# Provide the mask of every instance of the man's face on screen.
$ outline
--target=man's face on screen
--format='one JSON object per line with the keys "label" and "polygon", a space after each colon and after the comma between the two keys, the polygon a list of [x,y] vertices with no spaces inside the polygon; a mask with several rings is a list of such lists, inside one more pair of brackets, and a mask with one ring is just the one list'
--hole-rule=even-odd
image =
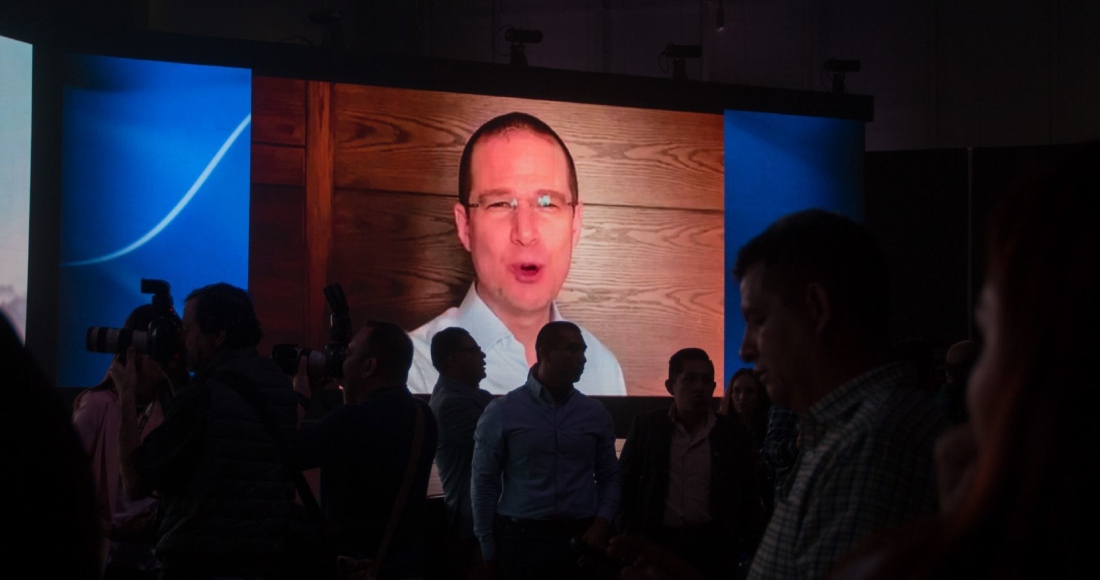
{"label": "man's face on screen", "polygon": [[454,210],[460,240],[471,255],[477,278],[479,295],[494,311],[521,314],[547,309],[557,295],[569,272],[572,252],[579,239],[581,228],[581,205],[572,203],[568,164],[565,153],[553,139],[521,128],[484,139],[475,146],[471,158],[471,188],[469,209],[457,203]]}

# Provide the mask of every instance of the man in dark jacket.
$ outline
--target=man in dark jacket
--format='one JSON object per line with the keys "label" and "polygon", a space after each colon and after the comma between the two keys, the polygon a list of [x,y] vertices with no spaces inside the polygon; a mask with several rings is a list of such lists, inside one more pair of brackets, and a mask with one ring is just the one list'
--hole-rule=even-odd
{"label": "man in dark jacket", "polygon": [[666,387],[675,399],[672,407],[638,415],[625,442],[620,458],[623,486],[621,523],[625,532],[639,534],[681,556],[706,576],[712,578],[731,578],[739,555],[751,555],[763,526],[763,507],[754,476],[754,463],[748,434],[740,422],[713,413],[714,366],[702,349],[690,348],[678,351],[670,360]]}
{"label": "man in dark jacket", "polygon": [[[275,578],[280,555],[286,552],[284,538],[295,517],[294,490],[278,447],[251,399],[266,407],[285,436],[293,431],[296,421],[296,399],[289,379],[271,359],[259,356],[255,348],[262,335],[250,296],[243,290],[221,282],[193,291],[185,302],[182,332],[189,370],[195,371],[190,384],[179,388],[162,424],[140,442],[134,413],[123,413],[120,428],[120,469],[126,494],[133,500],[157,492],[161,500],[157,536],[157,557],[163,562],[163,579],[230,577]],[[140,369],[132,347],[125,358],[134,364],[115,363],[111,370],[123,408],[134,408]]]}
{"label": "man in dark jacket", "polygon": [[[343,365],[344,403],[313,424],[304,425],[294,448],[295,459],[303,470],[320,466],[322,508],[333,535],[329,540],[338,555],[357,560],[376,560],[378,579],[420,577],[424,574],[425,557],[422,541],[424,503],[437,441],[437,424],[428,405],[412,396],[406,384],[413,356],[413,343],[401,328],[390,322],[370,321],[352,338]],[[295,381],[299,394],[311,396],[304,364]],[[413,474],[403,500],[401,489],[411,462]],[[385,533],[396,508],[401,511],[389,538]]]}

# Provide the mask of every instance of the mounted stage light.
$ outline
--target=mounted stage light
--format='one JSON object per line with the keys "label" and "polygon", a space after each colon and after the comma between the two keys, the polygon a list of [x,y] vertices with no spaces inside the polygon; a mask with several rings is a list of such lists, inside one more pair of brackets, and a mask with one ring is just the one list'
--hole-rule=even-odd
{"label": "mounted stage light", "polygon": [[687,79],[685,64],[686,59],[702,58],[702,45],[681,45],[669,43],[659,57],[672,59],[673,67],[672,79],[683,80]]}
{"label": "mounted stage light", "polygon": [[321,45],[343,50],[346,46],[343,28],[344,14],[339,10],[332,8],[320,8],[310,12],[309,17],[312,23],[322,26],[324,32]]}
{"label": "mounted stage light", "polygon": [[859,72],[861,67],[860,60],[854,60],[830,59],[825,61],[824,66],[825,71],[832,73],[832,92],[838,94],[842,94],[846,93],[845,78],[845,73],[855,72]]}
{"label": "mounted stage light", "polygon": [[525,53],[525,44],[537,44],[541,42],[543,38],[543,33],[539,30],[530,30],[524,29],[508,28],[505,32],[505,41],[511,42],[510,55],[510,64],[520,66],[525,66],[528,64]]}

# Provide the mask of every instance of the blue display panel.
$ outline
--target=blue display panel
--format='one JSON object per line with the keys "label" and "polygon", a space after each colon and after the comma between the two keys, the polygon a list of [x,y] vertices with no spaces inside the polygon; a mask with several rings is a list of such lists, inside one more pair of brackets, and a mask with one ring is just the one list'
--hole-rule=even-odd
{"label": "blue display panel", "polygon": [[863,184],[864,124],[859,121],[726,110],[724,132],[725,156],[725,264],[727,279],[725,287],[725,361],[726,381],[738,369],[745,366],[738,354],[744,331],[744,322],[741,315],[739,285],[731,275],[738,251],[745,243],[782,215],[809,208],[819,208],[837,212],[862,221]]}
{"label": "blue display panel", "polygon": [[66,72],[63,114],[61,244],[58,379],[59,386],[91,386],[103,378],[110,358],[85,351],[85,331],[90,326],[121,326],[131,309],[151,299],[139,293],[141,277],[168,280],[179,311],[188,292],[219,280],[245,288],[248,274],[251,71],[242,69],[91,56],[72,56]]}
{"label": "blue display panel", "polygon": [[21,339],[25,338],[28,273],[31,124],[32,78],[32,45],[0,36],[0,107],[0,310],[11,322]]}

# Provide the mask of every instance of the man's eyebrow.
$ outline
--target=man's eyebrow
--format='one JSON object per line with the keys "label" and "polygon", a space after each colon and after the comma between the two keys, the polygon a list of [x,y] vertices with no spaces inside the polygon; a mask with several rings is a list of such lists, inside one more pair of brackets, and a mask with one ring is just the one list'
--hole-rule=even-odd
{"label": "man's eyebrow", "polygon": [[473,192],[475,194],[479,196],[494,196],[513,195],[513,193],[510,189],[500,188],[493,189]]}
{"label": "man's eyebrow", "polygon": [[[493,189],[472,192],[472,195],[483,196],[513,196],[517,194],[512,190],[505,188],[497,188]],[[545,195],[568,197],[572,195],[553,189],[537,189],[534,195],[535,198]]]}

